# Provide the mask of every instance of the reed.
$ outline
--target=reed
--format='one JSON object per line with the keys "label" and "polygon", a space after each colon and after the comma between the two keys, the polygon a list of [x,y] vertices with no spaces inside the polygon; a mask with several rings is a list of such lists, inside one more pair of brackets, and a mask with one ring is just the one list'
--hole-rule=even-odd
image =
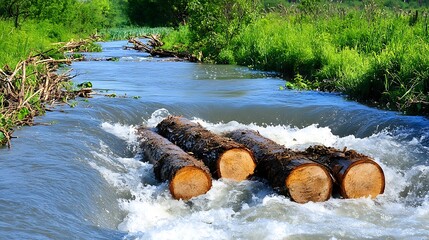
{"label": "reed", "polygon": [[127,27],[123,28],[110,28],[102,30],[101,33],[106,39],[113,40],[125,40],[130,38],[139,37],[147,35],[155,34],[163,36],[167,34],[172,31],[172,28],[166,27]]}

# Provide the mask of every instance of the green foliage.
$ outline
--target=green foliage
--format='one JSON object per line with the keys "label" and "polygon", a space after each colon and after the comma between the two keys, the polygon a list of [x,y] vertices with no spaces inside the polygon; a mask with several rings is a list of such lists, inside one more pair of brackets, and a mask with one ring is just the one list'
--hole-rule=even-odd
{"label": "green foliage", "polygon": [[92,88],[93,84],[92,86],[92,83],[87,81],[88,82],[83,82],[77,85],[78,88]]}
{"label": "green foliage", "polygon": [[191,44],[191,37],[189,29],[190,28],[186,25],[181,25],[174,31],[169,31],[163,38],[164,45],[163,48],[180,52],[184,52],[188,49]]}
{"label": "green foliage", "polygon": [[129,17],[131,23],[136,25],[156,27],[163,26],[178,26],[179,24],[184,22],[187,16],[187,8],[188,0],[128,0],[128,6],[126,11]]}
{"label": "green foliage", "polygon": [[[194,50],[195,49],[201,50],[205,57],[211,59],[216,58],[223,48],[227,48],[233,39],[240,31],[257,18],[261,4],[257,1],[247,0],[191,0],[188,5],[188,12],[189,16],[188,23]],[[227,56],[228,54],[222,52],[223,56]]]}
{"label": "green foliage", "polygon": [[315,83],[307,80],[303,76],[299,74],[296,74],[292,81],[287,81],[285,85],[288,89],[301,90],[306,90],[317,89],[317,87],[313,86]]}
{"label": "green foliage", "polygon": [[52,0],[48,1],[44,0],[0,0],[0,17],[12,20],[15,27],[20,27],[26,20],[48,21],[53,24],[59,24],[72,29],[76,32],[91,33],[96,29],[107,27],[111,27],[126,23],[128,20],[120,13],[125,10],[122,6],[127,0]]}
{"label": "green foliage", "polygon": [[54,47],[50,44],[53,42],[64,41],[72,37],[73,35],[70,31],[61,26],[49,23],[45,21],[37,23],[33,21],[27,21],[22,24],[20,28],[14,28],[14,25],[12,21],[8,21],[0,20],[0,50],[0,68],[7,64],[10,66],[14,66],[19,61],[28,57],[32,54],[36,54],[38,52],[44,52]]}
{"label": "green foliage", "polygon": [[6,137],[2,131],[0,131],[0,146],[5,144],[6,142]]}
{"label": "green foliage", "polygon": [[29,108],[24,107],[20,109],[17,115],[17,119],[20,121],[24,120],[30,113],[31,112],[27,109]]}

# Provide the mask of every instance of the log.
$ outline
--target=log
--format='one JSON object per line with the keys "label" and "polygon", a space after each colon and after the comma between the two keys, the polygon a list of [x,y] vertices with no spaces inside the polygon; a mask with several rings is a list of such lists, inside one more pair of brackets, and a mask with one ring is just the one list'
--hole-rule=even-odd
{"label": "log", "polygon": [[244,146],[235,142],[228,138],[217,135],[204,128],[200,125],[182,117],[170,116],[157,125],[158,133],[165,137],[175,144],[182,148],[185,152],[192,152],[197,158],[201,159],[210,170],[213,177],[218,178],[226,178],[239,181],[244,180],[253,174],[256,164],[252,153]]}
{"label": "log", "polygon": [[200,161],[191,156],[169,141],[151,130],[140,126],[137,131],[138,134],[139,144],[142,150],[144,159],[154,165],[154,169],[155,177],[161,181],[169,181],[169,189],[173,197],[173,198],[187,200],[205,193],[210,190],[212,183],[212,179],[208,168]]}
{"label": "log", "polygon": [[331,171],[337,182],[341,196],[345,198],[352,198],[369,197],[374,198],[378,195],[384,193],[385,183],[385,177],[382,169],[374,160],[369,157],[352,150],[347,151],[346,147],[343,151],[334,148],[318,145],[307,148],[303,153],[312,160],[328,167]]}
{"label": "log", "polygon": [[151,37],[149,41],[149,44],[146,44],[135,38],[129,38],[128,42],[133,44],[132,50],[133,49],[139,51],[145,52],[149,54],[154,57],[158,57],[165,58],[171,57],[175,58],[182,59],[192,62],[200,62],[201,60],[201,56],[198,57],[186,52],[180,52],[170,51],[162,49],[158,45],[163,43],[158,39],[155,39]]}
{"label": "log", "polygon": [[253,151],[257,164],[255,175],[267,179],[271,186],[288,196],[294,201],[301,203],[305,203],[311,201],[316,202],[325,201],[330,198],[332,191],[332,180],[328,170],[323,166],[312,161],[300,154],[295,154],[291,151],[269,139],[264,137],[255,131],[249,130],[235,130],[225,135],[244,145]]}

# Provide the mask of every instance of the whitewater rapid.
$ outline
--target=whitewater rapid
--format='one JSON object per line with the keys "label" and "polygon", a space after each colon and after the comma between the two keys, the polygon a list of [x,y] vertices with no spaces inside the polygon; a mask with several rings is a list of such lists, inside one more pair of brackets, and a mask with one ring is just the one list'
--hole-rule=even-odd
{"label": "whitewater rapid", "polygon": [[[371,156],[384,169],[386,180],[386,192],[375,199],[364,198],[350,199],[332,198],[325,202],[299,204],[291,201],[286,197],[278,194],[264,182],[252,181],[235,182],[223,179],[213,181],[213,187],[208,193],[194,198],[189,201],[174,200],[169,193],[167,183],[158,182],[154,177],[152,165],[141,161],[141,156],[135,132],[136,126],[115,123],[103,122],[100,128],[126,142],[128,147],[136,153],[134,157],[126,158],[115,156],[101,140],[99,149],[92,153],[97,161],[91,162],[91,166],[100,172],[104,179],[123,197],[118,199],[118,204],[124,213],[124,219],[118,226],[118,230],[126,232],[125,239],[316,239],[426,239],[429,235],[429,202],[428,185],[429,167],[423,162],[413,162],[425,147],[419,144],[424,139],[399,140],[388,130],[384,130],[365,138],[357,138],[352,135],[340,137],[333,134],[329,127],[320,127],[315,124],[300,128],[285,125],[255,124],[243,124],[237,121],[223,122],[211,122],[193,117],[193,121],[218,134],[237,129],[251,129],[259,131],[263,135],[289,148],[302,150],[311,145],[320,144],[341,149],[346,147]],[[153,127],[171,113],[166,109],[157,109],[149,119],[142,119],[142,125]]]}

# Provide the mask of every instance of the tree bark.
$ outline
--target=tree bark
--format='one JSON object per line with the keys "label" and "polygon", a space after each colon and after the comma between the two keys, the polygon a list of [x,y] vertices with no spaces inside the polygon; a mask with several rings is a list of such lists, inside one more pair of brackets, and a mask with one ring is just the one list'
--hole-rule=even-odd
{"label": "tree bark", "polygon": [[262,136],[258,132],[250,130],[236,130],[225,135],[244,145],[253,151],[257,164],[255,175],[267,179],[270,184],[281,193],[290,196],[291,199],[299,203],[305,203],[311,201],[316,202],[325,201],[330,198],[332,191],[332,180],[328,171],[325,167],[310,160],[300,154],[296,154],[271,140]]}
{"label": "tree bark", "polygon": [[173,198],[187,200],[193,197],[206,193],[212,187],[212,181],[210,173],[207,167],[200,161],[191,156],[169,141],[151,130],[143,127],[139,127],[137,133],[138,131],[139,144],[143,153],[143,160],[148,161],[154,165],[154,172],[157,179],[163,181],[169,181],[169,189],[173,197]]}
{"label": "tree bark", "polygon": [[182,117],[170,116],[158,124],[157,128],[159,133],[180,147],[187,152],[192,152],[197,158],[201,159],[210,170],[213,177],[220,178],[227,178],[239,181],[246,179],[253,174],[256,166],[253,154],[244,146],[235,142],[228,138],[222,137],[211,132],[204,128],[200,125]]}
{"label": "tree bark", "polygon": [[382,168],[373,160],[369,157],[352,150],[346,151],[346,147],[343,151],[337,149],[318,145],[307,148],[304,154],[314,161],[324,165],[330,169],[337,182],[341,196],[345,198],[352,198],[369,197],[374,198],[378,195],[384,193],[385,183],[385,177]]}

